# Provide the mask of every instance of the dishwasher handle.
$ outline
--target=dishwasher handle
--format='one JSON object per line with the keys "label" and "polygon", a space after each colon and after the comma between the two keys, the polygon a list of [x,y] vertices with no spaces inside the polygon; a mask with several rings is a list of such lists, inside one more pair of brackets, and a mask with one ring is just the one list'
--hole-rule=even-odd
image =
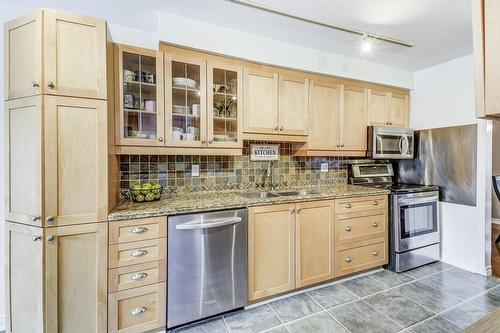
{"label": "dishwasher handle", "polygon": [[201,221],[183,223],[176,226],[176,229],[181,230],[205,229],[230,225],[234,224],[239,223],[242,221],[242,217],[232,217],[230,218],[214,220],[212,221],[214,222],[204,223],[200,223]]}

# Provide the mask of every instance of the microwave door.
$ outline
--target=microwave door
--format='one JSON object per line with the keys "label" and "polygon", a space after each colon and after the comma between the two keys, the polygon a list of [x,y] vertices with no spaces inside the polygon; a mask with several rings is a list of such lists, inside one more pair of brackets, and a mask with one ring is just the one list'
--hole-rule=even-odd
{"label": "microwave door", "polygon": [[378,134],[376,136],[376,142],[375,153],[377,157],[401,156],[403,150],[402,135]]}

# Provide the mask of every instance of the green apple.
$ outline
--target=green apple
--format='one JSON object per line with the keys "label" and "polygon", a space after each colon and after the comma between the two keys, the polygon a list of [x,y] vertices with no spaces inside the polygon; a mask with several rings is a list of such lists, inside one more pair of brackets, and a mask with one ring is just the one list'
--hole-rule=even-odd
{"label": "green apple", "polygon": [[155,195],[154,194],[150,192],[151,193],[147,193],[145,196],[145,200],[148,201],[153,201],[155,199]]}
{"label": "green apple", "polygon": [[159,200],[161,196],[161,193],[157,193],[159,194],[155,194],[155,200]]}
{"label": "green apple", "polygon": [[156,195],[161,193],[161,186],[158,184],[154,184],[152,187],[152,193]]}
{"label": "green apple", "polygon": [[142,194],[146,195],[147,194],[151,191],[151,187],[152,187],[150,183],[144,183],[143,185],[142,183],[141,190]]}
{"label": "green apple", "polygon": [[138,202],[143,202],[145,198],[143,194],[139,194],[135,196],[135,200]]}
{"label": "green apple", "polygon": [[134,196],[138,196],[136,195],[140,194],[141,189],[141,185],[137,184],[133,186],[132,189],[132,193]]}

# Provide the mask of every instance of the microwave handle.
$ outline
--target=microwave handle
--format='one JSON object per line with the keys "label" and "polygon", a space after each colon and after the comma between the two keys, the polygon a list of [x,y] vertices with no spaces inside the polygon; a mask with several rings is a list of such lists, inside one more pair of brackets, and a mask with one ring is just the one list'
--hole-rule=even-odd
{"label": "microwave handle", "polygon": [[408,155],[408,152],[410,148],[410,145],[408,137],[406,136],[407,135],[403,136],[403,138],[405,142],[405,152],[404,150],[403,155]]}
{"label": "microwave handle", "polygon": [[404,154],[403,149],[403,136],[400,136],[398,145],[400,153],[403,154]]}

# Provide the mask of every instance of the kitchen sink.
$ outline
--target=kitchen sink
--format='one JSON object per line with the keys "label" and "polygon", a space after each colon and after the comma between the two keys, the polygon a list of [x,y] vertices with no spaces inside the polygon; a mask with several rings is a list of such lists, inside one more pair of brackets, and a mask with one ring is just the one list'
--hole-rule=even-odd
{"label": "kitchen sink", "polygon": [[319,192],[312,190],[297,190],[295,191],[278,192],[280,196],[305,196],[313,194],[317,194]]}
{"label": "kitchen sink", "polygon": [[267,198],[276,197],[280,196],[276,193],[266,192],[249,192],[245,193],[241,193],[240,196],[251,199],[262,199]]}

